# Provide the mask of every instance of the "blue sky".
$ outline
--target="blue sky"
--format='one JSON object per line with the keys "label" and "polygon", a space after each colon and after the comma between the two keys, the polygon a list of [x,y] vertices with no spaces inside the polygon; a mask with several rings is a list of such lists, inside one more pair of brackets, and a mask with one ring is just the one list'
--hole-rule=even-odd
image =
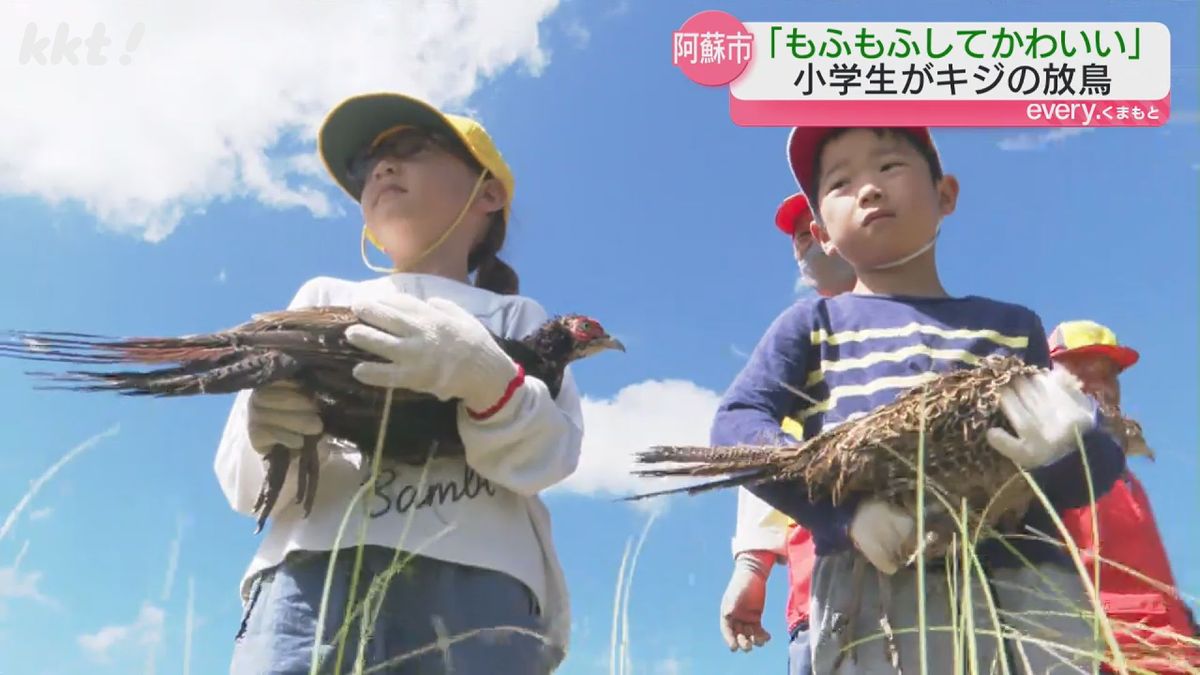
{"label": "blue sky", "polygon": [[[695,86],[670,65],[670,33],[706,2],[534,2],[528,21],[462,44],[471,54],[424,66],[436,74],[473,68],[480,80],[452,86],[388,55],[342,41],[330,73],[295,71],[290,60],[181,33],[187,25],[127,7],[106,20],[118,47],[132,22],[145,21],[145,39],[126,70],[12,70],[26,102],[0,139],[0,220],[8,245],[0,248],[0,286],[8,288],[4,328],[65,329],[126,335],[198,332],[235,324],[257,311],[284,305],[303,281],[315,275],[368,278],[358,259],[358,221],[350,203],[311,168],[312,128],[324,106],[354,88],[423,88],[442,97],[460,96],[484,120],[514,168],[518,187],[507,257],[522,275],[523,290],[552,311],[590,312],[628,343],[629,353],[582,363],[576,372],[592,419],[585,473],[547,497],[572,595],[576,631],[564,674],[606,673],[614,588],[624,546],[644,525],[647,513],[613,501],[629,445],[706,434],[712,405],[768,323],[794,298],[794,268],[786,242],[770,224],[777,202],[795,189],[783,158],[784,129],[735,127],[729,120],[725,90]],[[1182,587],[1200,596],[1200,550],[1193,533],[1200,506],[1200,458],[1197,454],[1197,188],[1200,177],[1196,3],[1176,1],[1013,3],[913,2],[905,6],[841,0],[817,3],[738,2],[734,14],[746,21],[1154,20],[1171,28],[1174,120],[1163,128],[1052,132],[1035,129],[944,130],[935,134],[946,166],[963,184],[958,209],[944,224],[937,254],[947,288],[1024,303],[1039,312],[1048,328],[1062,319],[1090,318],[1109,324],[1143,359],[1124,378],[1127,410],[1143,422],[1159,460],[1132,463],[1148,490]],[[250,521],[227,509],[210,466],[229,400],[151,401],[33,391],[20,363],[0,362],[0,512],[15,507],[35,480],[72,448],[111,429],[43,484],[0,539],[0,672],[111,673],[182,671],[189,584],[195,589],[191,672],[224,672],[240,614],[236,585],[257,543]],[[673,500],[651,529],[633,579],[630,619],[635,673],[782,672],[785,657],[783,568],[773,574],[766,620],[777,639],[757,654],[729,655],[717,633],[717,605],[730,569],[733,493]],[[164,94],[137,79],[162,77],[173,44],[212,50],[196,54],[246,71],[210,69]],[[541,62],[512,62],[528,53],[534,24],[540,32]],[[343,29],[335,15],[319,26],[337,37]],[[389,8],[398,32],[416,30]],[[285,100],[273,116],[264,96]],[[77,91],[83,104],[44,83]],[[131,127],[127,117],[161,111]],[[254,35],[235,21],[232,36]],[[107,98],[97,79],[121,93]],[[280,31],[314,30],[290,22]],[[280,50],[303,44],[278,38]]]}

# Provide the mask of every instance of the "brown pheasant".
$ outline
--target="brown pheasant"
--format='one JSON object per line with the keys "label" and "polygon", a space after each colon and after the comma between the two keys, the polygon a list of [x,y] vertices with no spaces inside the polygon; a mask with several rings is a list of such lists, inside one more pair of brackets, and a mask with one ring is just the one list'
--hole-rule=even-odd
{"label": "brown pheasant", "polygon": [[[293,380],[316,399],[327,436],[354,444],[366,456],[375,452],[386,391],[360,383],[351,373],[356,363],[380,359],[347,343],[343,331],[359,319],[345,306],[262,313],[242,325],[215,333],[180,337],[114,339],[85,334],[54,332],[15,332],[0,344],[0,355],[32,360],[98,365],[143,364],[159,367],[148,371],[29,373],[61,384],[42,388],[117,392],[124,395],[182,396],[202,394],[225,394],[259,387],[281,380]],[[538,378],[557,397],[567,364],[608,349],[624,350],[622,343],[608,335],[597,321],[574,313],[549,320],[528,337],[519,340],[492,336],[508,355],[523,367],[528,377]],[[441,401],[426,393],[395,390],[385,433],[384,457],[418,465],[435,456],[462,456],[463,450],[457,429],[455,401]],[[266,457],[267,474],[254,509],[259,531],[275,505],[292,457],[285,446],[276,446]],[[311,437],[299,454],[297,503],[302,503],[307,516],[315,496],[318,474],[316,447],[319,437]]]}
{"label": "brown pheasant", "polygon": [[[978,367],[948,372],[903,393],[892,403],[826,431],[794,447],[697,447],[659,446],[637,456],[641,465],[675,464],[636,470],[634,474],[649,477],[698,477],[725,476],[719,480],[631,497],[637,499],[676,492],[697,493],[719,488],[800,479],[808,487],[810,500],[830,498],[836,505],[852,494],[869,495],[886,500],[908,512],[916,514],[918,450],[921,430],[924,425],[924,481],[931,492],[925,497],[926,539],[921,548],[928,557],[940,556],[947,550],[958,527],[955,517],[965,499],[971,533],[980,525],[1007,531],[1019,524],[1035,495],[1013,462],[989,446],[985,431],[996,426],[1011,430],[1000,408],[1000,392],[1011,380],[1045,370],[1014,357],[992,357],[982,360]],[[1141,438],[1140,426],[1109,408],[1107,414],[1117,438],[1132,443]]]}

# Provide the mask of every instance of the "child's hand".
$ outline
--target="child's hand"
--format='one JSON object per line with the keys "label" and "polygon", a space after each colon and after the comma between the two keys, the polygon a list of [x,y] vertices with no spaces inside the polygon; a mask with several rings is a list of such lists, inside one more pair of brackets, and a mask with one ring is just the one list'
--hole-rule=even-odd
{"label": "child's hand", "polygon": [[275,445],[282,445],[298,451],[303,445],[304,437],[319,434],[323,431],[323,424],[318,414],[316,402],[308,395],[299,390],[295,383],[288,381],[279,381],[254,390],[249,398],[248,417],[248,429],[251,446],[261,454],[267,455]]}
{"label": "child's hand", "polygon": [[736,556],[733,572],[720,604],[720,630],[727,645],[731,651],[739,649],[746,652],[769,641],[771,636],[762,626],[762,616],[764,609],[767,579],[776,554],[765,551],[743,551]]}
{"label": "child's hand", "polygon": [[915,548],[915,521],[911,516],[881,499],[864,501],[857,509],[849,529],[849,534],[856,548],[880,571],[890,575],[896,573]]}
{"label": "child's hand", "polygon": [[476,318],[452,302],[437,298],[424,301],[403,293],[387,299],[354,304],[353,310],[366,325],[355,325],[346,330],[346,339],[355,346],[389,361],[385,363],[364,362],[357,365],[352,372],[358,380],[368,385],[429,393],[443,400],[458,398],[472,411],[486,410],[500,400],[518,373],[517,366]]}
{"label": "child's hand", "polygon": [[1016,380],[1001,392],[1001,409],[1016,432],[1015,436],[1000,428],[992,428],[987,431],[987,441],[993,448],[1011,459],[1024,469],[1031,469],[1051,463],[1063,456],[1076,446],[1076,432],[1082,434],[1094,425],[1093,407],[1074,376],[1062,369],[1055,370]]}

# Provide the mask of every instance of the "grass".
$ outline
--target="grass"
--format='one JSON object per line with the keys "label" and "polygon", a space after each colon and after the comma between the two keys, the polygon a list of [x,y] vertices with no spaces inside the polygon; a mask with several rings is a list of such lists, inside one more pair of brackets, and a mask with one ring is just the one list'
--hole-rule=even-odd
{"label": "grass", "polygon": [[[916,556],[918,596],[917,627],[891,631],[885,624],[885,631],[846,644],[846,650],[878,639],[893,640],[895,636],[916,632],[921,675],[930,673],[929,635],[949,632],[954,650],[954,673],[978,674],[994,670],[980,670],[979,657],[983,641],[995,642],[1000,654],[1008,643],[1017,663],[1027,672],[1032,671],[1029,649],[1034,647],[1060,661],[1068,672],[1088,673],[1077,663],[1090,662],[1090,672],[1098,674],[1101,661],[1110,656],[1113,671],[1122,675],[1152,672],[1127,660],[1115,635],[1120,628],[1101,611],[1098,591],[1100,558],[1096,555],[1089,574],[1082,555],[1046,496],[1025,470],[1013,479],[1028,481],[1037,499],[1050,514],[1061,539],[1038,533],[1020,535],[1064,545],[1086,592],[1087,607],[1072,607],[1067,593],[1026,560],[1026,567],[1038,574],[1052,593],[1019,589],[1034,594],[1050,610],[1014,612],[998,607],[993,591],[993,582],[974,550],[980,538],[997,533],[985,531],[980,520],[972,531],[964,502],[953,505],[940,487],[926,480],[924,420],[923,412],[916,467],[918,487],[916,530],[917,542],[924,541],[926,498],[931,495],[953,516],[958,528],[948,559],[946,582],[950,604],[949,625],[930,625],[925,555]],[[392,564],[372,581],[361,601],[356,596],[365,535],[360,526],[348,604],[341,627],[335,632],[337,673],[345,653],[345,643],[354,621],[360,617],[358,651],[353,656],[352,673],[364,675],[438,650],[445,654],[456,643],[490,633],[524,634],[545,641],[544,636],[515,625],[469,631],[450,637],[441,625],[436,641],[367,669],[363,650],[383,604],[382,598],[390,581],[420,552],[403,553],[404,537],[396,545]],[[610,643],[610,675],[629,675],[633,670],[629,609],[632,599],[632,582],[638,559],[656,516],[651,514],[635,544],[627,541],[617,576]],[[319,631],[326,623],[328,597],[338,552],[354,507],[379,476],[379,460],[386,430],[382,424],[369,480],[359,489],[343,517],[329,562],[318,622]],[[1093,639],[1105,648],[1086,648],[1053,640],[1048,621],[1069,617],[1088,618],[1093,625]],[[987,625],[976,625],[976,602],[981,602],[986,613]],[[1015,628],[1018,623],[1046,630],[1049,638]],[[1200,649],[1200,640],[1180,635],[1169,636]],[[1095,503],[1095,489],[1089,472],[1086,476],[1091,503]],[[999,673],[1011,675],[1007,659],[999,659]],[[318,654],[314,649],[311,674],[319,671]],[[414,513],[410,511],[405,526],[406,534]],[[423,487],[427,475],[423,471],[418,491]],[[1183,673],[1200,673],[1200,669],[1183,669]],[[389,392],[384,415],[384,420],[391,401]],[[1146,580],[1165,589],[1162,583]],[[1076,439],[1082,453],[1082,439]]]}
{"label": "grass", "polygon": [[[1009,536],[1055,543],[1065,547],[1086,594],[1087,607],[1073,607],[1063,591],[1042,575],[1053,594],[1034,591],[1048,605],[1058,602],[1062,609],[1015,613],[997,606],[986,571],[975,553],[975,543],[987,533],[980,523],[972,532],[963,504],[950,504],[943,490],[925,478],[925,438],[922,424],[916,466],[918,488],[916,530],[917,541],[924,540],[926,497],[931,496],[954,516],[958,530],[948,561],[946,580],[950,609],[948,625],[930,625],[924,556],[916,556],[918,596],[917,627],[893,631],[897,636],[916,632],[921,674],[926,675],[930,670],[929,635],[950,632],[955,653],[953,673],[980,673],[976,657],[982,640],[1011,643],[1017,662],[1029,669],[1027,647],[1033,646],[1058,656],[1065,664],[1070,657],[1090,661],[1090,672],[1098,673],[1100,661],[1109,656],[1115,673],[1153,673],[1144,665],[1148,659],[1165,657],[1148,639],[1138,637],[1148,653],[1127,657],[1116,639],[1117,632],[1135,630],[1200,650],[1200,639],[1167,631],[1112,621],[1099,609],[1099,566],[1106,563],[1166,593],[1175,590],[1129,567],[1094,556],[1090,570],[1051,503],[1026,471],[1013,478],[1027,481],[1051,517],[1059,538],[1039,531]],[[404,552],[404,544],[415,510],[409,512],[390,565],[373,579],[360,601],[357,591],[364,550],[366,517],[361,520],[356,544],[351,590],[341,624],[335,632],[337,673],[344,658],[352,657],[352,673],[365,675],[436,651],[446,654],[453,645],[468,639],[495,634],[525,635],[546,642],[545,636],[518,626],[499,626],[449,635],[441,625],[436,641],[367,668],[364,649],[383,605],[382,599],[391,580],[421,551]],[[657,515],[650,515],[636,543],[627,542],[617,577],[610,648],[610,674],[630,675],[632,668],[629,610],[632,600],[632,583],[636,564]],[[378,478],[386,428],[382,424],[368,479],[354,495],[342,518],[330,556],[318,615],[316,644],[323,644],[335,566],[353,511]],[[1093,625],[1093,637],[1104,649],[1086,649],[1019,631],[1012,624],[1019,622],[1044,628],[1048,619],[1085,616]],[[33,483],[0,527],[1,541],[39,489],[69,462],[104,438],[118,433],[116,426],[72,448]],[[189,672],[193,623],[194,584],[189,578],[183,673]],[[974,608],[977,586],[990,625],[976,626]],[[352,656],[345,652],[346,640],[356,619],[359,625],[358,649]],[[883,632],[856,640],[845,649],[891,637]],[[319,651],[313,650],[310,673],[320,672]],[[1095,503],[1095,488],[1089,472],[1085,474],[1091,503]],[[429,464],[425,464],[417,488],[420,493],[426,482]],[[1180,672],[1200,673],[1200,667],[1178,664]],[[389,390],[382,419],[386,419],[392,401]],[[1000,661],[1000,672],[1009,675],[1008,663]],[[1096,515],[1092,510],[1093,532],[1097,530]],[[1076,666],[1065,672],[1087,672]],[[436,536],[444,535],[454,527],[450,525]],[[1076,441],[1082,453],[1082,439]],[[1028,569],[1039,571],[1026,561]]]}
{"label": "grass", "polygon": [[[1028,472],[1022,471],[1014,479],[1025,480],[1054,523],[1060,538],[1034,532],[1032,538],[1054,543],[1067,551],[1085,592],[1087,605],[1082,607],[1071,606],[1067,592],[1028,561],[1024,560],[1026,569],[1033,570],[1054,593],[1048,594],[1032,589],[1018,589],[1035,595],[1039,602],[1051,607],[1056,603],[1063,607],[1058,611],[1051,610],[1014,612],[998,607],[992,591],[992,584],[1003,586],[990,577],[976,554],[975,547],[982,536],[998,533],[983,530],[982,520],[970,531],[965,502],[956,506],[950,504],[943,490],[927,481],[925,474],[925,443],[923,410],[916,465],[917,493],[916,542],[924,542],[927,493],[939,501],[954,517],[959,530],[947,558],[949,609],[949,625],[930,625],[927,603],[925,556],[916,555],[917,627],[896,631],[899,635],[916,632],[920,672],[929,673],[928,634],[950,632],[954,651],[954,673],[979,674],[979,646],[984,639],[1011,644],[1015,658],[1026,672],[1032,672],[1028,648],[1036,647],[1060,660],[1068,672],[1088,673],[1070,660],[1090,662],[1090,672],[1099,673],[1101,661],[1118,674],[1152,672],[1128,660],[1115,636],[1126,625],[1117,625],[1103,613],[1099,598],[1099,568],[1107,561],[1095,555],[1090,576],[1083,554],[1070,536],[1056,510]],[[1085,649],[1016,629],[1013,624],[1022,623],[1051,632],[1047,620],[1084,617],[1092,624],[1094,640],[1104,648]],[[975,622],[976,584],[976,580],[991,626],[977,626]],[[1151,633],[1200,649],[1200,639],[1159,630]],[[882,631],[843,646],[847,650],[879,639],[890,640],[891,636]],[[1165,591],[1174,590],[1125,566],[1115,565]],[[1084,464],[1090,504],[1095,504],[1095,488],[1086,460]],[[1181,672],[1200,673],[1200,668],[1181,664]],[[1002,658],[999,664],[1000,672],[1009,674],[1009,666]],[[1078,449],[1083,452],[1082,438],[1076,437]],[[1093,508],[1091,515],[1096,532],[1096,515]],[[1011,551],[1017,553],[1010,543],[1005,542]]]}

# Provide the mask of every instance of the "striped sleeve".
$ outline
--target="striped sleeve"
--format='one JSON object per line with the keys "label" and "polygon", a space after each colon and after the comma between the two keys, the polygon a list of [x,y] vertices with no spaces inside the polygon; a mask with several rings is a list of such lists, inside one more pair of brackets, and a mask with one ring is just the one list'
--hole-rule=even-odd
{"label": "striped sleeve", "polygon": [[[760,445],[784,445],[794,443],[795,438],[780,427],[783,421],[796,407],[797,392],[803,386],[809,369],[812,323],[812,303],[802,302],[792,306],[777,318],[760,341],[746,366],[737,377],[721,401],[712,427],[711,440],[713,445],[755,444]],[[797,480],[747,487],[753,496],[811,530],[818,547],[844,545],[847,540],[846,529],[857,505],[855,500],[849,500],[836,508],[829,499],[814,503],[808,499],[808,490]]]}
{"label": "striped sleeve", "polygon": [[747,364],[732,383],[719,405],[711,430],[711,444],[718,445],[757,444],[762,445],[784,445],[796,442],[792,436],[781,429],[782,422],[795,407],[796,392],[804,384],[808,370],[809,335],[811,331],[811,303],[797,303],[777,317],[757,345]]}

